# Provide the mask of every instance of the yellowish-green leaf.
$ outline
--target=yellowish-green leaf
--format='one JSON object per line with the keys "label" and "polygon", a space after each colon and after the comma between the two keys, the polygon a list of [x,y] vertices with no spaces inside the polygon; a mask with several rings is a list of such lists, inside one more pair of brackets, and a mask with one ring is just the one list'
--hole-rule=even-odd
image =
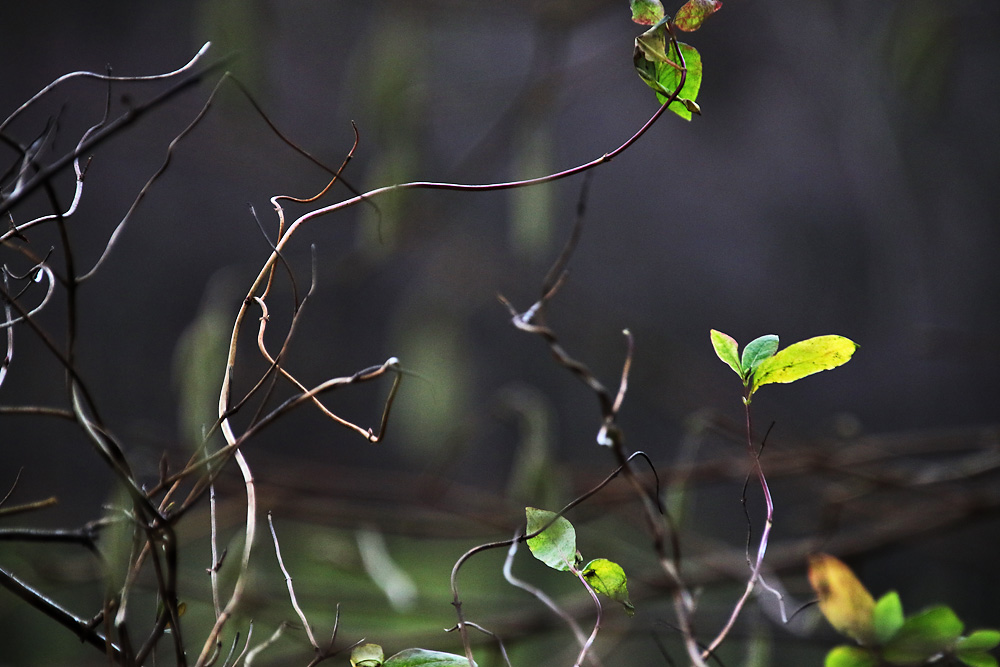
{"label": "yellowish-green leaf", "polygon": [[824,667],[875,667],[878,663],[878,658],[869,650],[862,647],[850,646],[843,645],[834,648],[828,653],[824,662]]}
{"label": "yellowish-green leaf", "polygon": [[384,652],[380,645],[372,643],[365,643],[354,648],[351,653],[350,660],[352,667],[381,667],[384,659]]}
{"label": "yellowish-green leaf", "polygon": [[992,629],[982,629],[973,632],[969,635],[958,640],[956,646],[959,651],[969,650],[972,651],[987,651],[996,648],[1000,643],[1000,631]]}
{"label": "yellowish-green leaf", "polygon": [[826,554],[814,554],[809,557],[808,578],[819,599],[819,607],[824,616],[837,631],[863,644],[873,644],[876,639],[873,617],[875,606],[875,600],[846,564],[833,556]]}
{"label": "yellowish-green leaf", "polygon": [[973,651],[965,652],[959,651],[956,656],[958,660],[969,667],[998,667],[997,659],[988,653],[981,651]]}
{"label": "yellowish-green leaf", "polygon": [[738,352],[738,344],[736,340],[730,336],[717,330],[712,329],[710,332],[711,341],[714,349],[718,357],[729,366],[743,379],[744,376]]}
{"label": "yellowish-green leaf", "polygon": [[635,609],[629,600],[627,588],[627,578],[623,569],[616,563],[606,559],[595,559],[586,565],[582,572],[583,576],[587,582],[595,591],[612,599],[623,605],[626,613],[630,616],[634,615]]}
{"label": "yellowish-green leaf", "polygon": [[793,344],[762,361],[751,375],[752,393],[761,386],[773,383],[789,383],[818,372],[834,368],[848,362],[858,347],[853,341],[839,335],[825,335],[804,340]]}

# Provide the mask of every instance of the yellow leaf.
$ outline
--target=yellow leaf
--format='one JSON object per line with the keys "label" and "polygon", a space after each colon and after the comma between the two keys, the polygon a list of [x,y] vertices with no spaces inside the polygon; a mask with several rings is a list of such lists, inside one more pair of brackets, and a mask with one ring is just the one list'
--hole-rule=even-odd
{"label": "yellow leaf", "polygon": [[819,599],[819,607],[824,616],[837,631],[856,640],[861,644],[872,644],[875,640],[875,634],[873,617],[875,600],[846,564],[829,554],[814,554],[809,557],[809,581]]}

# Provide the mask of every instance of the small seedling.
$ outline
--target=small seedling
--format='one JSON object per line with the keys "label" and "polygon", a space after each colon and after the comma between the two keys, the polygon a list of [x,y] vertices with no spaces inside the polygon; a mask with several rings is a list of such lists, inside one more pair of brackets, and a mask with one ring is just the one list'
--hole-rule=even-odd
{"label": "small seedling", "polygon": [[809,557],[809,580],[819,599],[820,610],[837,632],[856,641],[858,645],[839,645],[826,655],[824,667],[876,667],[883,665],[910,667],[934,664],[953,664],[957,662],[970,667],[998,667],[998,660],[988,652],[1000,645],[1000,630],[982,628],[963,637],[964,625],[952,609],[942,604],[905,618],[899,595],[893,590],[876,601],[846,564],[829,554],[815,554]]}
{"label": "small seedling", "polygon": [[779,336],[770,334],[759,337],[746,345],[741,356],[738,351],[738,342],[728,335],[713,329],[711,333],[711,340],[717,355],[739,375],[745,388],[744,400],[747,405],[755,391],[763,385],[774,383],[790,383],[812,374],[837,367],[850,360],[858,345],[845,337],[836,335],[824,335],[797,342],[778,352]]}

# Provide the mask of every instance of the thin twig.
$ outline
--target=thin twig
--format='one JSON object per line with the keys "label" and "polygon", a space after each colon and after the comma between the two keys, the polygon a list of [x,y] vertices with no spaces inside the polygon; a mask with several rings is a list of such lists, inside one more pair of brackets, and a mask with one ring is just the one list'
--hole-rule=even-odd
{"label": "thin twig", "polygon": [[268,524],[271,534],[279,567],[284,576],[291,603],[303,626],[310,644],[317,652],[321,650],[314,636],[310,625],[307,618],[299,605],[295,594],[291,576],[286,568],[281,555],[279,541],[277,537],[272,518],[272,513],[269,511],[267,515]]}

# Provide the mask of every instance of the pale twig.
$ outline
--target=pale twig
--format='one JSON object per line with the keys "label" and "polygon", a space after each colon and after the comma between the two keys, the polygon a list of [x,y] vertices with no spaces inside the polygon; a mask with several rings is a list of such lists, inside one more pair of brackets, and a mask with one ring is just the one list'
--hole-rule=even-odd
{"label": "pale twig", "polygon": [[[0,363],[0,386],[2,386],[13,358],[14,348],[14,340],[12,310],[6,299],[3,299],[4,303],[4,321],[0,326],[7,329],[6,342],[6,351],[2,363]],[[4,292],[9,293],[8,273],[4,269],[3,274]]]}
{"label": "pale twig", "polygon": [[[707,659],[723,641],[731,630],[746,603],[752,594],[760,578],[771,530],[773,526],[774,503],[760,461],[760,452],[754,447],[750,403],[750,394],[744,395],[744,405],[747,445],[749,454],[753,463],[753,472],[756,472],[765,499],[766,511],[765,524],[760,537],[756,559],[751,561],[749,553],[749,534],[746,556],[751,572],[743,592],[723,627],[709,645],[701,653],[702,659]],[[745,483],[742,499],[745,508],[746,502],[746,485]]]}
{"label": "pale twig", "polygon": [[580,667],[586,657],[588,652],[595,641],[600,628],[602,617],[602,606],[596,592],[589,583],[581,570],[571,567],[571,571],[575,574],[584,586],[590,595],[596,607],[596,617],[594,627],[590,635],[583,646],[573,667]]}
{"label": "pale twig", "polygon": [[183,66],[170,72],[152,75],[132,76],[113,76],[86,71],[78,71],[65,74],[57,78],[26,101],[11,114],[0,125],[0,133],[21,113],[33,104],[44,95],[59,85],[70,79],[80,77],[107,81],[134,82],[141,81],[150,81],[169,78],[190,70],[201,59],[211,46],[211,42],[206,42],[192,58]]}
{"label": "pale twig", "polygon": [[210,528],[211,556],[212,564],[209,570],[212,595],[215,618],[218,618],[221,614],[221,607],[219,595],[218,578],[218,572],[221,566],[221,560],[218,555],[217,532],[217,515],[215,485],[211,484],[209,490]]}
{"label": "pale twig", "polygon": [[[11,309],[14,301],[19,295],[10,294],[8,287],[8,276],[16,279],[18,277],[9,273],[5,267],[3,268],[4,280],[4,288],[2,298],[5,304],[6,317],[4,322],[0,323],[0,329],[6,328],[10,329],[13,325],[31,318],[45,307],[52,297],[55,285],[55,278],[52,271],[45,263],[34,266],[28,273],[35,272],[35,276],[31,279],[35,282],[41,282],[41,276],[45,276],[47,285],[45,294],[40,303],[29,311],[23,311],[16,317],[12,318]],[[13,334],[8,332],[8,357],[12,354]],[[7,360],[5,360],[4,369],[6,369]]]}
{"label": "pale twig", "polygon": [[284,633],[288,626],[288,622],[282,622],[271,636],[266,640],[247,653],[244,660],[245,667],[251,667],[257,656],[265,650],[271,647]]}
{"label": "pale twig", "polygon": [[399,359],[391,357],[382,364],[364,369],[350,376],[329,379],[310,389],[288,399],[246,430],[241,438],[246,439],[255,434],[288,411],[305,402],[312,402],[314,398],[322,393],[360,382],[367,382],[378,378],[390,371],[394,373],[395,377],[385,403],[378,431],[367,430],[348,422],[348,427],[362,435],[371,442],[379,442],[384,436],[391,408],[395,398],[403,372],[399,366]]}
{"label": "pale twig", "polygon": [[[251,641],[254,628],[254,623],[252,618],[249,623],[246,637],[243,648],[232,664],[237,666],[250,649],[250,641]],[[223,667],[228,667],[230,660],[239,640],[239,633],[236,633],[230,652],[223,664]]]}
{"label": "pale twig", "polygon": [[[82,198],[83,192],[83,184],[86,168],[80,166],[80,158],[78,154],[73,163],[76,180],[73,198],[65,212],[45,215],[17,225],[12,224],[11,229],[0,239],[0,243],[10,236],[17,236],[22,237],[24,231],[48,221],[69,217],[75,213]],[[78,150],[86,141],[92,133],[97,131],[106,121],[106,117],[97,124],[89,128],[82,136],[77,145]],[[19,193],[24,184],[20,182],[10,196],[14,197]],[[87,164],[89,165],[89,158]]]}
{"label": "pale twig", "polygon": [[285,580],[291,603],[303,626],[310,644],[317,652],[321,650],[314,636],[310,625],[307,618],[299,605],[295,594],[291,576],[286,568],[281,555],[279,541],[277,537],[272,518],[272,513],[269,511],[267,515],[267,519],[273,542],[278,563]]}
{"label": "pale twig", "polygon": [[[203,71],[191,75],[158,94],[146,103],[133,107],[105,125],[101,130],[97,131],[87,140],[79,144],[75,150],[62,156],[38,171],[35,176],[20,189],[17,194],[0,201],[0,214],[5,213],[37,189],[50,182],[53,176],[69,164],[110,138],[127,126],[137,121],[150,111],[181,92],[198,83],[210,72],[219,68],[228,61],[224,60],[208,65]],[[15,229],[0,236],[0,242],[21,233]]]}
{"label": "pale twig", "polygon": [[[249,577],[249,562],[256,529],[256,499],[255,484],[252,473],[241,451],[237,447],[234,451],[234,457],[244,479],[247,499],[247,516],[244,542],[240,568],[230,599],[216,621],[204,644],[196,663],[197,667],[204,667],[208,658],[219,639],[220,633],[242,598],[243,592]],[[236,440],[227,421],[222,429],[230,443],[235,446]]]}
{"label": "pale twig", "polygon": [[[536,598],[557,615],[569,626],[581,648],[587,646],[587,638],[582,629],[573,617],[563,609],[549,596],[539,588],[515,577],[512,572],[513,561],[519,545],[520,530],[518,530],[511,542],[502,570],[504,577],[510,584],[527,592]],[[591,660],[597,664],[593,656]]]}

